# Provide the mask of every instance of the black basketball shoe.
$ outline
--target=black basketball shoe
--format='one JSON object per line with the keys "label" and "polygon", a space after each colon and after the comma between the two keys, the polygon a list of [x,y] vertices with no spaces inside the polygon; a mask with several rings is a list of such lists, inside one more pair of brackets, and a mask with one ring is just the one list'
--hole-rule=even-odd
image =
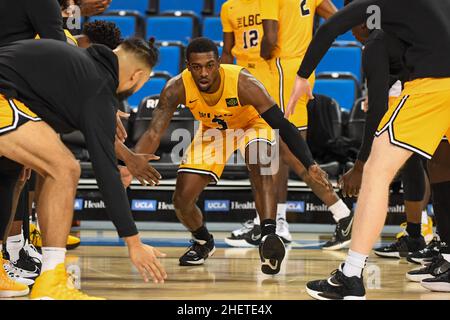
{"label": "black basketball shoe", "polygon": [[353,210],[348,217],[340,219],[336,225],[335,231],[332,237],[332,239],[325,243],[322,248],[324,250],[339,250],[348,247],[351,241],[351,233],[353,222],[354,212],[353,214]]}
{"label": "black basketball shoe", "polygon": [[445,260],[442,256],[443,255],[439,255],[433,258],[431,262],[420,268],[412,270],[406,273],[406,278],[411,281],[416,282],[420,282],[425,279],[429,278],[433,278],[443,273],[448,271],[450,268],[450,263]]}
{"label": "black basketball shoe", "polygon": [[265,274],[273,275],[279,273],[281,266],[281,264],[285,256],[286,251],[284,243],[278,235],[274,234],[268,234],[262,238],[261,242],[259,246],[259,250],[260,258],[262,263],[261,267],[261,271]]}
{"label": "black basketball shoe", "polygon": [[416,252],[425,248],[426,246],[425,240],[422,236],[418,238],[413,238],[407,235],[403,235],[405,236],[400,237],[397,241],[387,246],[381,247],[373,251],[377,256],[389,258],[398,258],[407,257],[410,253]]}
{"label": "black basketball shoe", "polygon": [[306,284],[306,292],[312,297],[319,300],[366,300],[365,290],[363,282],[363,277],[359,278],[355,276],[353,277],[348,277],[343,274],[342,269],[344,265],[343,262],[339,268],[333,271],[328,279],[311,281]]}
{"label": "black basketball shoe", "polygon": [[427,246],[423,249],[412,253],[407,256],[407,261],[417,264],[424,264],[430,262],[431,262],[432,258],[438,256],[441,249],[441,248],[446,247],[446,246],[445,242],[440,241],[437,237],[434,237]]}
{"label": "black basketball shoe", "polygon": [[33,273],[40,274],[40,271],[42,266],[42,262],[38,259],[29,255],[27,251],[22,248],[19,252],[19,259],[16,261],[11,261],[12,265],[17,268]]}
{"label": "black basketball shoe", "polygon": [[214,254],[215,250],[214,240],[212,235],[209,241],[195,239],[195,238],[191,240],[192,245],[189,248],[179,259],[180,266],[185,266],[202,265],[205,261],[208,258]]}
{"label": "black basketball shoe", "polygon": [[437,276],[432,278],[428,278],[421,281],[421,285],[425,288],[432,291],[446,292],[450,292],[450,269],[446,270],[448,271],[442,273]]}
{"label": "black basketball shoe", "polygon": [[251,247],[255,247],[259,245],[261,241],[261,229],[260,225],[254,224],[252,219],[243,224],[245,225],[241,229],[233,231],[230,237],[225,238],[225,242],[230,246],[235,247],[247,248]]}

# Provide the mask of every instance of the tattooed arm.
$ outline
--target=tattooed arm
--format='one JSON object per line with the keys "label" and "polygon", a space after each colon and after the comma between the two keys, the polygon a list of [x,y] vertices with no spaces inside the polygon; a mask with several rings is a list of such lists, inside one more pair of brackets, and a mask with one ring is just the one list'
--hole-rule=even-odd
{"label": "tattooed arm", "polygon": [[136,153],[146,153],[153,154],[157,149],[160,143],[161,138],[168,126],[178,105],[185,103],[185,90],[181,76],[180,74],[168,81],[160,96],[158,105],[153,112],[153,117],[147,130],[139,140],[135,148]]}

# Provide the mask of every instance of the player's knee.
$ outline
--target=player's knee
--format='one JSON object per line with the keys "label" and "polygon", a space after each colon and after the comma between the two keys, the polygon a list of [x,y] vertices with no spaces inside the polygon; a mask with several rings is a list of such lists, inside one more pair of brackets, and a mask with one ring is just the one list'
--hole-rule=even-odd
{"label": "player's knee", "polygon": [[60,161],[56,164],[52,166],[48,175],[49,176],[58,181],[61,181],[65,183],[70,186],[76,185],[77,184],[81,174],[81,169],[79,163],[73,158],[67,158],[62,161]]}
{"label": "player's knee", "polygon": [[190,206],[195,203],[188,195],[188,193],[179,192],[175,192],[173,195],[172,200],[173,205],[176,210],[181,210],[186,208]]}

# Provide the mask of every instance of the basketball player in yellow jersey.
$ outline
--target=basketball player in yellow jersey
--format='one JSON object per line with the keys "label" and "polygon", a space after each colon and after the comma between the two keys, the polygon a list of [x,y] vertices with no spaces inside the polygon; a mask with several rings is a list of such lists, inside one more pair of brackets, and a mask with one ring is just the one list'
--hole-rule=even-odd
{"label": "basketball player in yellow jersey", "polygon": [[271,128],[278,129],[281,137],[292,151],[291,156],[298,162],[302,162],[308,169],[307,177],[329,186],[326,175],[313,160],[306,144],[295,127],[285,119],[279,108],[260,82],[242,67],[225,64],[220,65],[217,48],[213,41],[205,38],[196,38],[187,46],[186,55],[188,68],[181,74],[171,79],[163,90],[149,127],[137,144],[135,152],[156,151],[161,138],[179,104],[186,105],[201,125],[185,155],[178,172],[176,187],[173,197],[173,201],[177,217],[192,234],[193,244],[180,259],[180,266],[201,265],[215,250],[213,237],[205,227],[201,210],[196,205],[196,201],[207,185],[218,180],[230,155],[238,148],[244,152],[257,210],[261,220],[262,238],[259,249],[262,263],[262,271],[267,274],[278,274],[286,250],[282,241],[275,233],[275,213],[276,203],[273,191],[273,174],[268,163],[262,160],[261,155],[269,150],[268,146],[273,145],[275,136]]}

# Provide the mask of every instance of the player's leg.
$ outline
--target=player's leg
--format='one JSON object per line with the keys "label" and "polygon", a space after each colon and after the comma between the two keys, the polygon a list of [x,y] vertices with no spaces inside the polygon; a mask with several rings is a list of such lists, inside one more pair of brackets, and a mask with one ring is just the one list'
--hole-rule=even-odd
{"label": "player's leg", "polygon": [[421,231],[422,223],[422,212],[428,201],[425,197],[426,195],[426,179],[424,169],[422,163],[422,159],[417,155],[413,155],[405,164],[402,169],[402,176],[404,195],[405,208],[407,221],[406,232],[399,236],[397,240],[393,243],[373,250],[378,256],[396,258],[407,257],[407,255],[423,249],[426,245],[424,238]]}
{"label": "player's leg", "polygon": [[438,250],[440,254],[434,255],[429,264],[420,270],[407,272],[407,277],[418,276],[421,281],[422,286],[430,290],[437,291],[450,292],[450,250],[448,245],[450,241],[450,148],[450,144],[443,140],[439,146],[432,160],[429,161],[428,166],[433,194],[433,203],[434,211],[442,240],[434,251]]}
{"label": "player's leg", "polygon": [[[426,157],[431,158],[438,146],[441,139],[450,128],[450,110],[448,106],[450,99],[447,88],[450,84],[449,79],[419,79],[405,85],[401,101],[392,113],[387,112],[380,123],[378,132],[373,145],[371,154],[364,170],[361,190],[357,204],[351,246],[347,258],[331,278],[325,281],[312,281],[307,283],[307,292],[312,296],[319,299],[365,299],[365,290],[362,278],[362,274],[367,258],[383,227],[387,209],[390,183],[399,169],[414,152]],[[336,290],[336,288],[346,288],[343,290]]]}
{"label": "player's leg", "polygon": [[285,249],[284,244],[280,237],[276,234],[276,194],[273,192],[275,188],[273,176],[272,164],[266,160],[271,158],[271,146],[270,141],[262,141],[258,139],[254,139],[247,144],[245,150],[245,158],[247,166],[256,208],[261,222],[261,242],[259,246],[259,251],[262,264],[261,269],[264,274],[275,274],[279,273],[282,262],[285,256]]}
{"label": "player's leg", "polygon": [[14,193],[20,173],[23,166],[4,157],[0,157],[0,162],[0,224],[0,254],[2,255],[0,261],[0,297],[11,297],[27,295],[29,291],[28,285],[34,283],[34,281],[21,278],[15,276],[14,272],[14,267],[3,253],[7,246],[3,247],[3,241],[12,222],[14,202]]}
{"label": "player's leg", "polygon": [[[215,249],[213,236],[209,232],[205,225],[202,212],[196,203],[200,195],[209,183],[217,183],[225,165],[225,159],[215,159],[212,161],[208,150],[213,150],[221,154],[223,153],[224,147],[220,138],[209,140],[209,131],[203,131],[201,127],[197,132],[191,144],[186,152],[185,158],[179,168],[173,200],[176,214],[181,223],[192,233],[192,244],[186,252],[179,259],[180,265],[184,266],[201,265],[209,257],[214,253]],[[218,136],[222,137],[221,132]],[[213,132],[218,133],[218,130]]]}

